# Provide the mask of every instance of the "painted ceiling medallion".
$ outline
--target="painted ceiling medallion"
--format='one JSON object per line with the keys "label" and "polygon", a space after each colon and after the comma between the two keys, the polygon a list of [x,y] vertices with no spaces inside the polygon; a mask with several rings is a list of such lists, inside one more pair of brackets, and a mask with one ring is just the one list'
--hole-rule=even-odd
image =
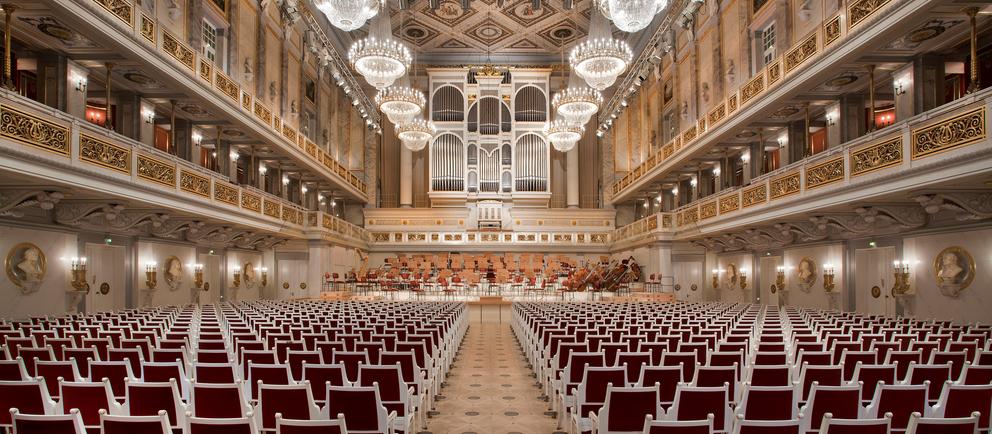
{"label": "painted ceiling medallion", "polygon": [[467,30],[466,35],[485,45],[494,45],[504,40],[512,35],[512,31],[506,27],[489,17]]}
{"label": "painted ceiling medallion", "polygon": [[586,36],[586,32],[580,29],[578,25],[570,19],[566,19],[556,23],[537,33],[554,46],[568,45]]}
{"label": "painted ceiling medallion", "polygon": [[421,9],[422,13],[449,26],[454,27],[475,14],[476,10],[471,8],[467,9],[462,8],[460,2],[455,0],[443,0],[436,9],[432,8],[425,1],[425,7]]}
{"label": "painted ceiling medallion", "polygon": [[858,80],[858,77],[851,75],[843,75],[830,80],[826,84],[826,86],[835,88],[845,86],[853,83]]}
{"label": "painted ceiling medallion", "polygon": [[542,3],[540,9],[535,9],[532,0],[519,0],[500,11],[501,13],[521,25],[526,27],[552,16],[559,12],[547,2]]}

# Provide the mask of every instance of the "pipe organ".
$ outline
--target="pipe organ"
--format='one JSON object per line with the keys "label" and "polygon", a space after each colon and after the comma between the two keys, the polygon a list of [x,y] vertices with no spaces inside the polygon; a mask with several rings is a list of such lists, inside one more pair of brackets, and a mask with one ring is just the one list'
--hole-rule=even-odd
{"label": "pipe organ", "polygon": [[480,69],[460,68],[429,68],[430,90],[430,114],[439,132],[428,146],[429,155],[430,195],[432,206],[473,206],[484,200],[490,208],[496,203],[505,206],[547,207],[550,196],[550,145],[543,136],[542,127],[549,117],[549,83],[551,70],[546,68],[517,69],[497,71],[488,66]]}

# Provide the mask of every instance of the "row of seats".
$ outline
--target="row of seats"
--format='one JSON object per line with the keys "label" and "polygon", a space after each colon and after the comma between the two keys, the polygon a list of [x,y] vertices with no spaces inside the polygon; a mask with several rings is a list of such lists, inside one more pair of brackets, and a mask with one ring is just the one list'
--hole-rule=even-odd
{"label": "row of seats", "polygon": [[[454,353],[467,327],[465,305],[457,303],[313,302],[257,302],[203,307],[159,308],[0,323],[0,343],[5,360],[0,361],[0,408],[13,410],[0,414],[0,427],[16,427],[20,423],[40,425],[49,417],[66,427],[82,427],[92,434],[107,429],[107,421],[153,424],[151,418],[164,418],[168,430],[210,433],[273,431],[298,432],[326,427],[343,432],[374,432],[411,431],[418,421],[423,422],[437,387],[446,374]],[[106,347],[78,347],[96,341]]]}
{"label": "row of seats", "polygon": [[[655,423],[701,421],[713,414],[713,432],[735,431],[742,421],[795,421],[800,433],[816,432],[829,412],[837,419],[866,420],[892,414],[889,431],[904,432],[915,412],[923,419],[967,417],[979,411],[978,426],[987,431],[992,410],[992,358],[989,351],[991,329],[984,327],[788,308],[781,310],[753,305],[716,304],[592,303],[520,303],[514,306],[513,329],[562,424],[567,423],[570,430],[611,432],[638,431],[649,415]],[[621,408],[609,407],[610,394],[622,394]],[[602,417],[612,411],[624,417]]]}

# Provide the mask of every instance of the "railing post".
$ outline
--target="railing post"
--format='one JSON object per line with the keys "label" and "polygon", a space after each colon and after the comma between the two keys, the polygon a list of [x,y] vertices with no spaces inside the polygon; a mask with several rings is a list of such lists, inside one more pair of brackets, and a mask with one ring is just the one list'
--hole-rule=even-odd
{"label": "railing post", "polygon": [[12,18],[17,6],[9,3],[2,4],[2,9],[5,15],[4,32],[4,50],[3,81],[2,86],[8,89],[14,90],[14,83],[12,77],[11,54],[12,34]]}

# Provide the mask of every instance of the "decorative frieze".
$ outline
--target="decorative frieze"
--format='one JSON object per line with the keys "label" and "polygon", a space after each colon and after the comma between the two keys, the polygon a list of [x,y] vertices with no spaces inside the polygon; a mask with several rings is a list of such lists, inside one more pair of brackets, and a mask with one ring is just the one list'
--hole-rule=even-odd
{"label": "decorative frieze", "polygon": [[985,139],[987,135],[986,118],[986,110],[984,106],[962,114],[924,127],[912,129],[911,157],[915,160],[979,141]]}
{"label": "decorative frieze", "polygon": [[195,56],[194,51],[178,40],[177,38],[167,31],[163,31],[162,49],[169,55],[183,65],[187,67],[190,71],[194,71]]}
{"label": "decorative frieze", "polygon": [[144,14],[140,14],[140,32],[143,37],[154,45],[156,38],[156,24],[154,19]]}
{"label": "decorative frieze", "polygon": [[280,218],[280,204],[267,199],[263,204],[263,214],[275,218]]}
{"label": "decorative frieze", "polygon": [[2,104],[0,108],[0,136],[64,156],[69,157],[70,151],[69,128],[56,124]]}
{"label": "decorative frieze", "polygon": [[737,192],[729,195],[725,196],[719,198],[719,210],[720,214],[723,214],[739,210],[740,208],[740,197]]}
{"label": "decorative frieze", "polygon": [[130,27],[132,27],[133,17],[133,4],[125,0],[95,0],[95,2]]}
{"label": "decorative frieze", "polygon": [[736,92],[727,98],[727,110],[728,114],[732,114],[737,110],[738,106],[738,97]]}
{"label": "decorative frieze", "polygon": [[685,130],[682,134],[682,143],[689,143],[697,137],[697,126],[691,126]]}
{"label": "decorative frieze", "polygon": [[139,154],[137,158],[137,176],[140,178],[174,188],[176,181],[176,169],[174,165],[145,155]]}
{"label": "decorative frieze", "polygon": [[741,103],[745,104],[757,96],[764,90],[764,73],[759,73],[741,88]]}
{"label": "decorative frieze", "polygon": [[742,207],[745,208],[767,202],[767,189],[765,184],[761,184],[744,190],[742,192]]}
{"label": "decorative frieze", "polygon": [[708,122],[710,126],[724,119],[727,113],[725,104],[723,102],[709,112],[708,117]]}
{"label": "decorative frieze", "polygon": [[901,136],[897,136],[888,140],[855,150],[852,150],[850,154],[850,173],[852,177],[862,175],[877,170],[896,165],[901,164],[903,160],[903,145]]}
{"label": "decorative frieze", "polygon": [[254,106],[254,114],[261,120],[267,124],[272,123],[272,114],[270,110],[265,106],[257,101],[255,101]]}
{"label": "decorative frieze", "polygon": [[814,32],[797,46],[789,51],[785,57],[785,72],[789,73],[817,53],[817,33]]}
{"label": "decorative frieze", "polygon": [[841,23],[841,15],[836,15],[825,23],[823,26],[824,40],[823,46],[827,47],[840,38],[842,30]]}
{"label": "decorative frieze", "polygon": [[199,77],[209,83],[212,83],[213,71],[213,67],[211,63],[201,58],[199,62]]}
{"label": "decorative frieze", "polygon": [[250,111],[252,110],[252,95],[246,91],[241,91],[241,104],[243,109]]}
{"label": "decorative frieze", "polygon": [[805,175],[805,179],[806,189],[814,188],[844,180],[844,161],[843,157],[838,157],[828,161],[806,168]]}
{"label": "decorative frieze", "polygon": [[215,87],[231,99],[236,102],[239,100],[240,92],[239,86],[225,74],[218,70],[215,77]]}
{"label": "decorative frieze", "polygon": [[79,159],[84,161],[125,174],[130,174],[131,170],[131,158],[132,154],[130,149],[110,143],[81,132],[80,137]]}
{"label": "decorative frieze", "polygon": [[246,192],[242,192],[241,197],[241,207],[248,210],[256,212],[261,212],[261,197],[255,194]]}
{"label": "decorative frieze", "polygon": [[776,60],[771,63],[767,65],[767,83],[768,87],[770,87],[781,79],[782,75],[781,64],[781,60]]}
{"label": "decorative frieze", "polygon": [[188,192],[205,197],[210,197],[210,178],[185,170],[180,170],[180,189],[183,191]]}
{"label": "decorative frieze", "polygon": [[699,207],[699,219],[703,220],[717,216],[717,201],[711,201],[701,204]]}
{"label": "decorative frieze", "polygon": [[237,188],[222,182],[214,182],[214,196],[215,200],[232,205],[237,206],[239,197]]}
{"label": "decorative frieze", "polygon": [[801,179],[800,173],[798,171],[773,179],[769,182],[770,190],[770,196],[772,200],[778,199],[790,195],[795,194],[800,192],[801,188],[800,177]]}
{"label": "decorative frieze", "polygon": [[853,28],[865,20],[888,3],[891,0],[857,0],[849,3],[848,8],[847,21],[848,19],[848,28]]}

